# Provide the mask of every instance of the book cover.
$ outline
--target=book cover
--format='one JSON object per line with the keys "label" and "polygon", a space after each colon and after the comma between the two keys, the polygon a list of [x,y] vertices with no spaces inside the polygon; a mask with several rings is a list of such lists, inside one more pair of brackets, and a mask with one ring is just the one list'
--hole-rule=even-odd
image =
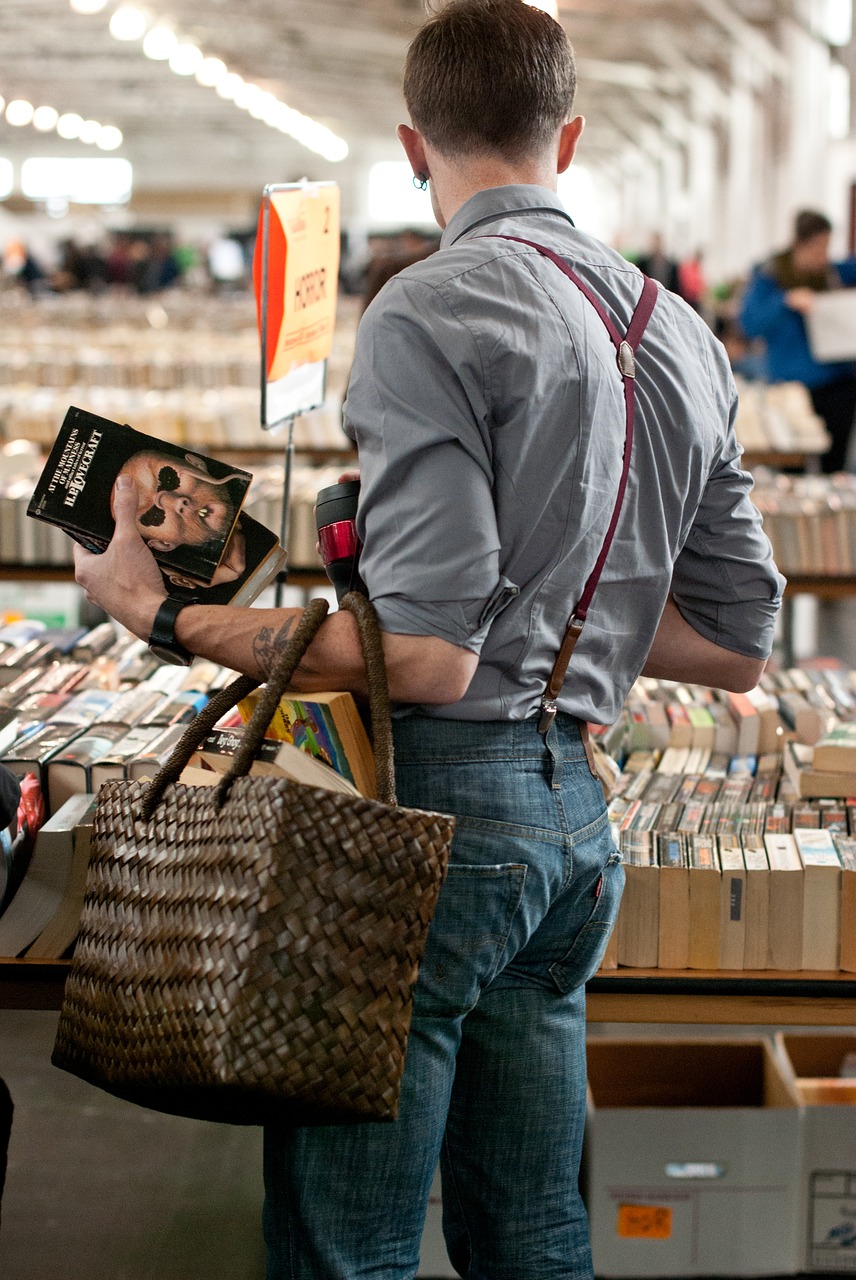
{"label": "book cover", "polygon": [[840,910],[840,949],[839,964],[841,969],[850,972],[856,972],[856,838],[836,835],[833,838],[842,864]]}
{"label": "book cover", "polygon": [[769,907],[769,944],[768,967],[775,970],[799,971],[802,961],[802,947],[804,880],[802,864],[793,834],[765,834],[764,840],[770,868]]}
{"label": "book cover", "polygon": [[687,840],[689,875],[690,930],[688,967],[692,969],[718,969],[720,954],[720,910],[721,878],[715,835],[690,834]]}
{"label": "book cover", "polygon": [[744,965],[746,913],[745,909],[746,887],[746,875],[743,852],[739,837],[718,837],[718,848],[721,871],[720,920],[720,945],[719,968],[723,970],[742,970]]}
{"label": "book cover", "polygon": [[92,764],[101,757],[107,754],[115,743],[127,733],[128,726],[116,723],[105,723],[95,725],[78,737],[66,748],[55,753],[47,763],[47,790],[50,812],[55,813],[72,795],[92,790],[90,774]]}
{"label": "book cover", "polygon": [[54,754],[68,746],[73,739],[85,731],[85,726],[49,722],[39,726],[32,726],[19,737],[2,756],[2,763],[20,779],[30,772],[35,772],[39,778],[43,794],[47,795],[47,763]]}
{"label": "book cover", "polygon": [[797,796],[804,798],[836,798],[845,799],[856,796],[856,771],[846,771],[821,769],[814,764],[814,749],[792,741],[786,745],[783,755],[783,769]]}
{"label": "book cover", "polygon": [[96,807],[96,797],[90,797],[90,803],[79,817],[74,827],[72,856],[63,894],[56,910],[46,926],[27,949],[25,953],[28,958],[59,958],[73,946],[78,932],[85,894],[87,875],[91,854],[91,837]]}
{"label": "book cover", "polygon": [[819,828],[794,829],[793,834],[804,870],[803,905],[802,969],[825,971],[839,969],[841,864],[832,835],[827,829]]}
{"label": "book cover", "polygon": [[92,763],[90,770],[89,783],[92,792],[97,793],[101,786],[108,781],[125,779],[128,763],[139,758],[163,733],[163,725],[135,725],[114,743],[105,753]]}
{"label": "book cover", "polygon": [[624,828],[620,834],[620,845],[625,871],[625,885],[616,925],[617,939],[617,961],[619,965],[647,968],[656,968],[658,964],[659,908],[659,873],[655,844],[650,832]]}
{"label": "book cover", "polygon": [[661,831],[657,836],[659,871],[658,962],[660,968],[680,970],[688,967],[690,922],[689,917],[689,876],[685,837],[674,831]]}
{"label": "book cover", "polygon": [[194,581],[192,577],[172,570],[165,571],[165,582],[170,595],[200,604],[247,606],[287,568],[287,554],[274,533],[244,511],[239,514],[224,554],[209,583],[204,585]]}
{"label": "book cover", "polygon": [[67,887],[72,865],[75,828],[92,803],[92,795],[75,795],[39,828],[29,865],[15,896],[0,918],[0,957],[15,957],[28,947],[49,923],[58,909]]}
{"label": "book cover", "polygon": [[747,832],[740,834],[746,873],[745,926],[744,933],[744,969],[754,971],[767,969],[769,960],[769,864],[762,834]]}
{"label": "book cover", "polygon": [[818,739],[814,746],[813,768],[820,771],[847,772],[856,775],[856,720],[837,723]]}
{"label": "book cover", "polygon": [[222,558],[252,478],[251,473],[146,434],[73,406],[69,408],[29,504],[27,515],[59,526],[90,551],[104,551],[115,528],[110,499],[118,475],[127,474],[133,477],[138,491],[137,528],[163,568],[205,583],[211,581]]}
{"label": "book cover", "polygon": [[160,730],[158,736],[125,763],[125,776],[130,781],[152,780],[167,761],[186,730],[186,726],[182,724],[174,724]]}
{"label": "book cover", "polygon": [[[299,698],[284,696],[266,734],[285,741],[330,765],[356,786],[363,795],[374,798],[377,793],[373,750],[352,694],[346,692],[330,691]],[[244,723],[249,721],[259,696],[256,690],[239,704]]]}

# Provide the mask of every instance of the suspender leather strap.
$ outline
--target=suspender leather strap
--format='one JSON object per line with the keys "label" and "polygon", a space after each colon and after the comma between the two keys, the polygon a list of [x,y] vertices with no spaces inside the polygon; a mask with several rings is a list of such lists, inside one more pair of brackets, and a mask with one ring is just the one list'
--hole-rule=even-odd
{"label": "suspender leather strap", "polygon": [[623,381],[625,404],[625,441],[621,474],[612,516],[598,557],[568,622],[561,645],[541,700],[540,732],[546,733],[555,718],[557,708],[556,703],[615,533],[626,489],[631,459],[635,410],[635,383],[636,369],[635,354],[648,323],[658,296],[658,287],[655,281],[647,277],[626,333],[623,338],[608,314],[601,300],[557,253],[535,242],[514,236],[497,235],[483,238],[500,238],[526,245],[550,260],[571,280],[594,308],[606,328],[616,350],[618,367]]}

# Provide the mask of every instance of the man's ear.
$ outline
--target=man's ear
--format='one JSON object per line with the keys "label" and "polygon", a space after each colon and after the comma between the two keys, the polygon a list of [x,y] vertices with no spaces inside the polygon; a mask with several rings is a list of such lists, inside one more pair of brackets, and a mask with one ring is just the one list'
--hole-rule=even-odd
{"label": "man's ear", "polygon": [[430,177],[430,170],[425,153],[425,145],[421,134],[415,129],[408,125],[400,124],[397,128],[397,136],[406,154],[415,176],[422,174],[426,178]]}
{"label": "man's ear", "polygon": [[562,127],[559,138],[559,147],[557,161],[557,173],[562,173],[566,171],[572,162],[585,122],[584,117],[577,116]]}

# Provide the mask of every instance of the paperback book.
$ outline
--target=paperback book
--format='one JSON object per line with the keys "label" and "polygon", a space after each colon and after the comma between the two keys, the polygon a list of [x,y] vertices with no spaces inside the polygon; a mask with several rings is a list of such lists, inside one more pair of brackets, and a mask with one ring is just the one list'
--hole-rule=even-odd
{"label": "paperback book", "polygon": [[57,526],[90,551],[101,552],[106,548],[114,532],[113,494],[119,475],[131,476],[137,488],[137,529],[158,561],[169,594],[201,603],[247,605],[285,568],[286,555],[276,535],[242,510],[252,476],[248,471],[151,436],[77,407],[70,407],[29,503],[27,515]]}

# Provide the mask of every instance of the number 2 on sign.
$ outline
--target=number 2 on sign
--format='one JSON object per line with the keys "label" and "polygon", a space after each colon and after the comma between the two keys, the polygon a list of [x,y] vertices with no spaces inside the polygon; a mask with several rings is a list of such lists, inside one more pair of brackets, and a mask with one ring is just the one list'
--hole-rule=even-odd
{"label": "number 2 on sign", "polygon": [[621,1204],[618,1209],[617,1235],[623,1238],[669,1239],[672,1234],[672,1209],[665,1206],[637,1205]]}

